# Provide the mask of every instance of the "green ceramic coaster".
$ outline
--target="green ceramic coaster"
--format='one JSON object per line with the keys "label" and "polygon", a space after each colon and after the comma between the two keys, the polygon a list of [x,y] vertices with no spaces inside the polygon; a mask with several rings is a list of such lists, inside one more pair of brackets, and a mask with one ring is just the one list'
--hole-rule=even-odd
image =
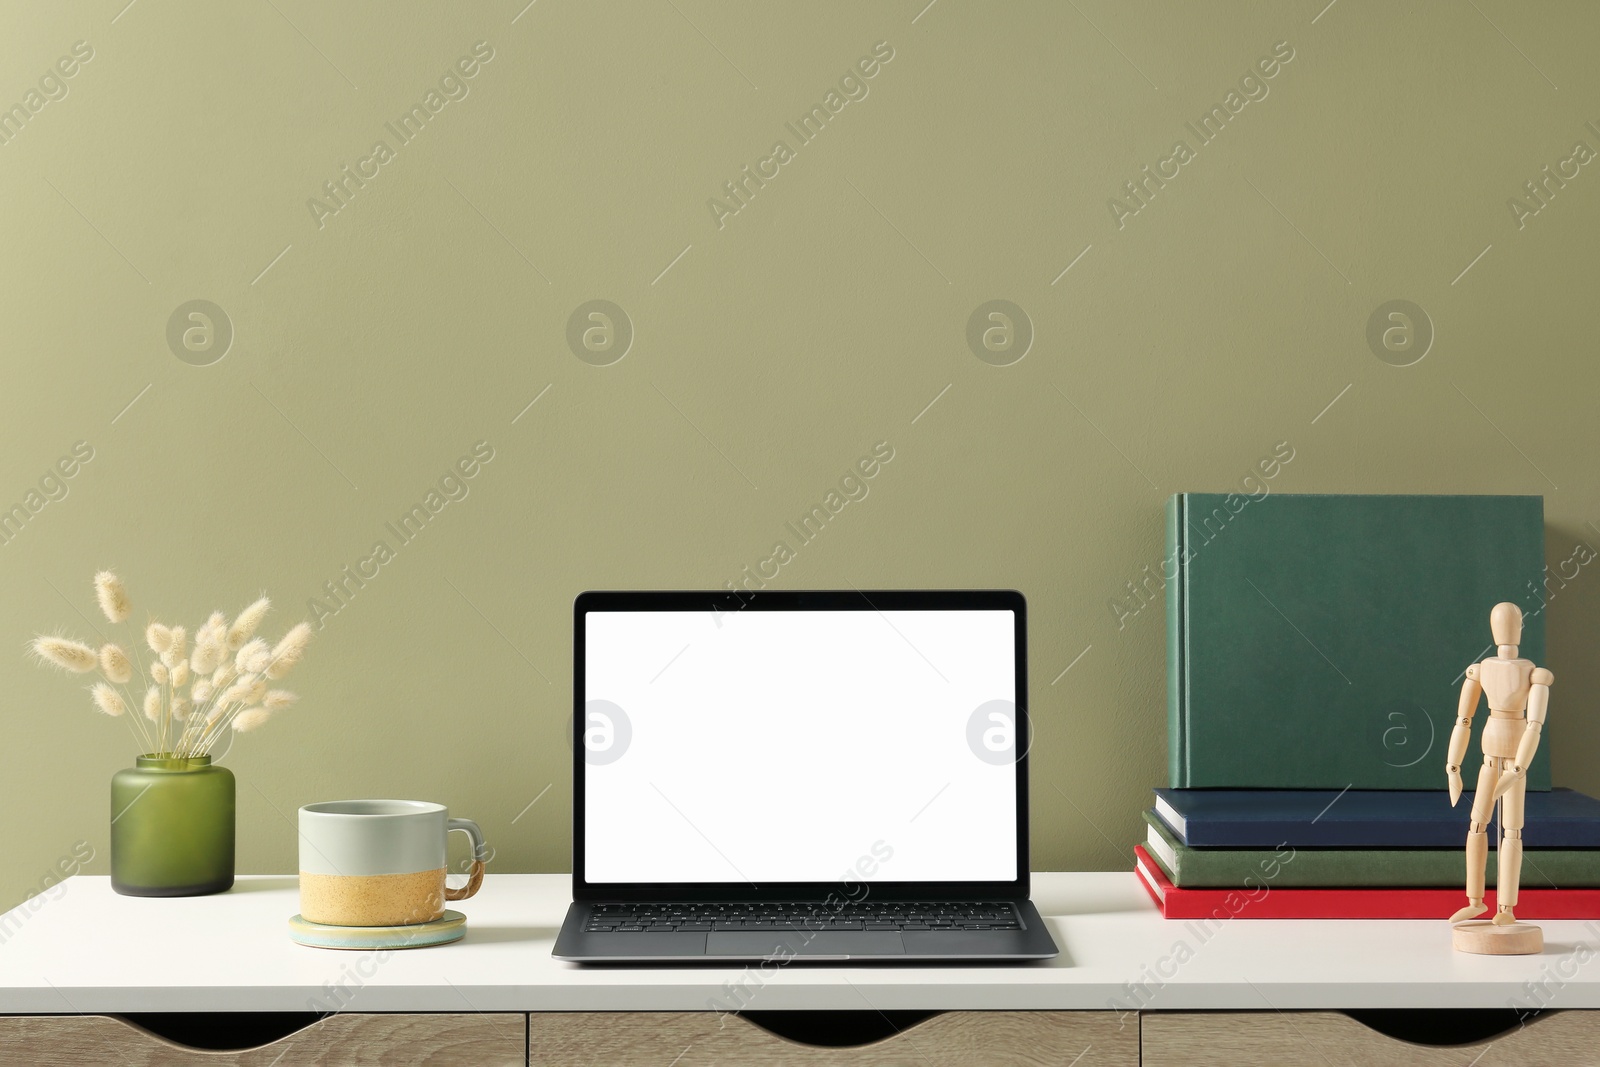
{"label": "green ceramic coaster", "polygon": [[289,919],[290,937],[296,943],[312,947],[346,950],[390,950],[425,947],[449,943],[461,939],[466,931],[464,914],[447,909],[440,919],[422,924],[368,927],[337,926],[311,923],[298,914]]}

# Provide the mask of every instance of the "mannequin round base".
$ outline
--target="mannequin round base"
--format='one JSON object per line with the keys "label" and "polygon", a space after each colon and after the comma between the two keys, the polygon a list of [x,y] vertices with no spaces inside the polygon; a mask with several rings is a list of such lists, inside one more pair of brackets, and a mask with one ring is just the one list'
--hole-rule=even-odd
{"label": "mannequin round base", "polygon": [[1478,954],[1505,955],[1539,954],[1543,948],[1542,930],[1536,926],[1519,922],[1514,924],[1501,926],[1486,920],[1461,922],[1452,927],[1452,943],[1455,951]]}

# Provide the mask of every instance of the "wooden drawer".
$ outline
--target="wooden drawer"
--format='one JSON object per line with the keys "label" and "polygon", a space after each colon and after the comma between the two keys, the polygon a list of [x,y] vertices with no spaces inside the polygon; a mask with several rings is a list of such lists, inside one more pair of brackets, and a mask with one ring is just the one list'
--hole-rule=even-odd
{"label": "wooden drawer", "polygon": [[765,1067],[782,1064],[806,1067],[1135,1067],[1139,1063],[1138,1024],[1130,1013],[1121,1024],[1115,1012],[992,1012],[941,1013],[872,1044],[838,1048],[799,1044],[776,1035],[739,1016],[710,1012],[532,1013],[529,1018],[529,1064],[533,1067],[573,1067],[600,1063],[610,1067],[709,1067],[714,1064]]}
{"label": "wooden drawer", "polygon": [[1444,1047],[1415,1044],[1384,1035],[1339,1012],[1151,1012],[1141,1015],[1142,1063],[1147,1067],[1237,1067],[1242,1064],[1270,1064],[1280,1067],[1326,1067],[1331,1064],[1359,1064],[1363,1067],[1533,1067],[1569,1067],[1600,1062],[1600,1011],[1547,1012],[1529,1019],[1526,1025],[1486,1041]]}
{"label": "wooden drawer", "polygon": [[0,1016],[0,1064],[33,1067],[83,1067],[88,1064],[152,1067],[371,1067],[522,1067],[525,1062],[525,1016],[518,1014],[345,1014],[336,1014],[272,1043],[240,1052],[200,1050],[177,1045],[118,1018],[88,1015],[54,1016]]}

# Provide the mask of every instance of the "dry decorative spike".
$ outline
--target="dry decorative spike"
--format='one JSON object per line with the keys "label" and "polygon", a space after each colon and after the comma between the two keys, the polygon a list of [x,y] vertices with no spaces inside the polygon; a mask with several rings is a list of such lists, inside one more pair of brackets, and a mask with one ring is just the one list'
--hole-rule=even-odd
{"label": "dry decorative spike", "polygon": [[94,583],[97,599],[103,613],[111,623],[120,623],[125,622],[131,612],[131,602],[121,580],[111,571],[101,571],[94,576]]}
{"label": "dry decorative spike", "polygon": [[[253,731],[298,700],[292,692],[267,688],[268,679],[278,679],[302,659],[312,632],[308,623],[297,623],[274,644],[256,634],[272,605],[266,596],[259,596],[230,621],[222,612],[213,612],[193,631],[192,652],[189,630],[152,621],[143,629],[143,643],[155,656],[129,655],[128,646],[138,651],[140,632],[133,629],[131,645],[106,642],[97,648],[58,634],[40,634],[29,645],[38,661],[78,675],[98,671],[102,679],[89,688],[95,706],[102,714],[127,720],[144,754],[181,758],[206,755],[224,733]],[[102,613],[111,624],[128,624],[133,603],[120,577],[108,570],[94,574],[93,591]],[[144,691],[136,701],[125,687],[136,684]],[[142,714],[128,714],[135,706]]]}

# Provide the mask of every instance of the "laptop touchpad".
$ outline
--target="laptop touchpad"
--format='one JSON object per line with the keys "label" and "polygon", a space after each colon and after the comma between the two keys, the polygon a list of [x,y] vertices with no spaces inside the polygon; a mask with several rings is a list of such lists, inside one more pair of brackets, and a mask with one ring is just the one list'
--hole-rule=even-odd
{"label": "laptop touchpad", "polygon": [[900,932],[891,931],[830,931],[774,933],[728,931],[709,933],[706,938],[706,955],[771,958],[810,957],[822,956],[843,957],[890,955],[900,955],[905,952]]}

